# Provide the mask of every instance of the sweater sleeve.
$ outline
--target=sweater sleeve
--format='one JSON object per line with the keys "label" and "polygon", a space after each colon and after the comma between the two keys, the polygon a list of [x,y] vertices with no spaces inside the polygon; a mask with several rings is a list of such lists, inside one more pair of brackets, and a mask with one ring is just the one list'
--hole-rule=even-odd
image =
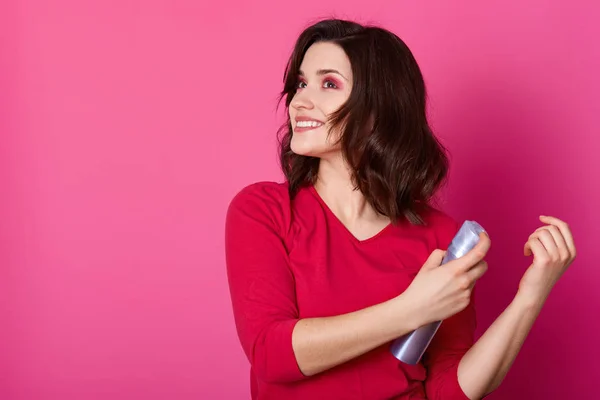
{"label": "sweater sleeve", "polygon": [[289,196],[286,201],[287,189],[275,183],[269,184],[262,183],[248,186],[235,196],[227,211],[225,231],[225,246],[227,273],[236,329],[243,349],[257,377],[265,382],[289,382],[305,378],[298,366],[292,346],[292,332],[298,320],[298,312],[295,293],[294,278],[290,269],[284,239],[286,231],[286,215],[289,216]]}
{"label": "sweater sleeve", "polygon": [[[429,400],[469,400],[458,383],[458,366],[463,356],[473,345],[476,326],[476,312],[474,304],[475,295],[473,290],[470,303],[465,309],[442,322],[423,357],[423,362],[428,372],[425,384],[425,389]],[[452,220],[448,228],[443,231],[440,241],[445,242],[439,244],[447,247],[459,228],[458,224]]]}

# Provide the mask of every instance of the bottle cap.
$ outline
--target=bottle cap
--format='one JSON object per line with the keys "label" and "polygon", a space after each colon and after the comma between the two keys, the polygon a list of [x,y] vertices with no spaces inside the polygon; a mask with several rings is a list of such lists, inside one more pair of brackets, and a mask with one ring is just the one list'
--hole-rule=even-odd
{"label": "bottle cap", "polygon": [[448,252],[453,254],[454,258],[460,258],[470,251],[478,242],[480,233],[485,232],[484,228],[476,222],[467,220],[463,224],[453,239],[448,248]]}

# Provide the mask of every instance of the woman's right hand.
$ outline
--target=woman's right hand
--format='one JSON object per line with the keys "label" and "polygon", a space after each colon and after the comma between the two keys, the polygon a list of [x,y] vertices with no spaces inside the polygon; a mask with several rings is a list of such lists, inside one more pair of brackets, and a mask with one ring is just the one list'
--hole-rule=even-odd
{"label": "woman's right hand", "polygon": [[491,242],[487,234],[481,232],[479,242],[473,249],[462,257],[440,266],[446,252],[438,249],[433,251],[408,288],[400,296],[406,299],[414,308],[420,326],[425,325],[431,322],[443,320],[465,309],[470,301],[473,288],[475,283],[487,270],[487,263],[483,260],[489,250]]}

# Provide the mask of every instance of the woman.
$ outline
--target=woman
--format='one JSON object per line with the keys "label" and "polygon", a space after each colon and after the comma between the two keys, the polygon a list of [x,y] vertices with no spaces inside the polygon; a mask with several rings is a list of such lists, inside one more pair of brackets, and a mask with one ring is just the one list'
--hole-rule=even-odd
{"label": "woman", "polygon": [[[300,35],[286,69],[283,93],[290,118],[283,127],[280,154],[286,183],[262,182],[245,187],[231,202],[226,220],[226,257],[232,303],[239,338],[251,365],[251,392],[254,399],[479,399],[499,387],[555,282],[576,256],[569,226],[554,217],[540,217],[544,225],[533,233],[525,245],[525,254],[534,257],[511,304],[478,341],[474,343],[475,311],[472,300],[474,284],[488,269],[484,258],[491,242],[484,233],[476,249],[438,269],[447,246],[460,226],[452,218],[430,205],[430,200],[447,175],[447,159],[426,120],[426,96],[422,74],[409,49],[397,36],[383,29],[340,20],[326,20],[311,26]],[[389,342],[423,325],[438,320],[444,320],[420,364],[408,365],[400,362],[390,353]]]}

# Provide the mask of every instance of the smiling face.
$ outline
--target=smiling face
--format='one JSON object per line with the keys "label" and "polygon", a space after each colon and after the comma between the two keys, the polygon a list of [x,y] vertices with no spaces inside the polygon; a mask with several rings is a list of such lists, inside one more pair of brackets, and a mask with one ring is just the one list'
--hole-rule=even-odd
{"label": "smiling face", "polygon": [[329,116],[340,108],[350,96],[352,85],[352,73],[350,61],[341,47],[335,44],[326,42],[314,43],[306,52],[300,67],[297,90],[290,104],[289,111],[293,134],[290,145],[292,151],[300,155],[324,158],[340,152],[340,146],[336,143],[341,132],[330,131],[331,127],[328,121]]}

